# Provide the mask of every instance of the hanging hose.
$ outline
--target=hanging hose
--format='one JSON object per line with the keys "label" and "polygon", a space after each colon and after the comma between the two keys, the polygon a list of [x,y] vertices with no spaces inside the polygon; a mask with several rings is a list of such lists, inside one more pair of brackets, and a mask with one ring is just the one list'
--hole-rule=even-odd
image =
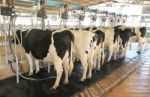
{"label": "hanging hose", "polygon": [[[10,16],[10,20],[8,27],[8,36],[6,33],[6,37],[8,37],[9,38],[8,43],[10,50],[10,51],[12,55],[12,59],[11,60],[7,60],[8,62],[9,65],[10,63],[11,68],[14,73],[16,73],[17,83],[19,83],[19,76],[20,76],[25,79],[30,80],[36,80],[37,81],[44,80],[52,78],[56,78],[56,76],[47,77],[47,78],[38,79],[30,78],[23,76],[20,72],[22,71],[22,67],[21,62],[20,64],[16,55],[16,53],[15,55],[11,45],[11,38],[10,40],[11,36],[11,33],[10,35],[11,31],[11,26],[15,27],[14,26],[14,24],[13,17],[16,16],[15,12],[13,11],[9,11],[12,12],[11,15],[10,14],[6,14],[4,15]],[[16,36],[17,41],[22,45],[19,40],[16,34],[16,32],[15,34],[12,30],[13,34],[13,36]],[[16,69],[16,71],[13,67],[13,63],[15,63]],[[14,39],[15,40],[15,44],[16,44],[16,40]],[[6,31],[5,32],[7,31],[4,29],[2,29]],[[12,15],[13,12],[14,15]]]}
{"label": "hanging hose", "polygon": [[27,80],[37,81],[41,81],[49,79],[53,79],[57,77],[56,76],[52,76],[45,78],[39,79],[26,77],[21,74],[18,75]]}
{"label": "hanging hose", "polygon": [[[11,46],[11,41],[10,36],[11,38],[10,33],[10,28],[11,30],[10,26],[11,28],[11,24],[13,20],[12,21],[12,16],[10,16],[10,20],[8,28],[8,34],[9,42],[8,40],[9,44],[8,42],[9,46],[9,47],[13,56],[13,60],[12,61],[8,61],[8,62],[11,66],[12,71],[15,73],[17,72],[13,69],[13,63],[15,62],[16,64],[16,58]],[[19,72],[23,71],[22,70],[22,65],[19,63],[18,62],[19,69],[20,67]]]}

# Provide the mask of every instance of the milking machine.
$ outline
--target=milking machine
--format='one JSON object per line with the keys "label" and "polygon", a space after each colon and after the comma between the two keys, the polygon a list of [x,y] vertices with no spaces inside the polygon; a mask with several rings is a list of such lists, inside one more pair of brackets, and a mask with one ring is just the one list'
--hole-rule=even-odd
{"label": "milking machine", "polygon": [[37,17],[40,18],[41,18],[41,21],[42,29],[46,28],[45,27],[45,19],[47,18],[45,8],[45,0],[41,0],[36,4],[38,4],[38,8]]}
{"label": "milking machine", "polygon": [[109,12],[105,11],[100,11],[100,27],[105,27],[106,20],[107,18],[107,13]]}
{"label": "milking machine", "polygon": [[106,23],[105,21],[105,26],[109,26],[110,27],[114,26],[115,22],[115,13],[112,12],[108,12],[107,14]]}
{"label": "milking machine", "polygon": [[[18,84],[19,82],[19,71],[21,71],[21,66],[18,61],[18,58],[16,56],[16,44],[15,47],[15,54],[13,51],[11,45],[11,33],[15,32],[14,31],[15,26],[13,25],[16,23],[14,23],[17,16],[15,13],[14,9],[13,0],[3,0],[3,6],[1,8],[1,15],[5,17],[8,17],[9,18],[8,33],[4,26],[0,26],[2,27],[4,32],[5,32],[5,41],[6,49],[6,53],[8,52],[7,45],[8,45],[9,45],[9,50],[10,48],[11,54],[13,56],[9,56],[10,58],[9,60],[7,54],[6,55],[6,64],[9,64],[7,63],[11,64],[12,71],[15,71],[13,68],[14,63],[16,63],[16,79]],[[7,40],[8,42],[8,44],[7,44]],[[8,38],[8,40],[6,39]]]}
{"label": "milking machine", "polygon": [[60,25],[63,29],[63,27],[66,28],[67,26],[68,15],[68,11],[69,9],[67,4],[66,4],[62,5],[62,7],[60,9]]}
{"label": "milking machine", "polygon": [[[7,45],[9,46],[10,51],[10,55],[9,57],[6,53],[6,64],[10,64],[11,68],[14,73],[16,73],[16,82],[19,83],[19,76],[25,79],[30,80],[36,80],[41,81],[39,80],[44,80],[52,78],[56,78],[55,76],[51,76],[46,78],[39,79],[31,78],[25,76],[20,73],[22,70],[22,66],[19,62],[18,58],[17,57],[16,50],[17,52],[16,47],[16,45],[15,46],[15,50],[13,50],[11,46],[12,42],[12,40],[14,40],[14,44],[16,44],[16,42],[16,37],[20,45],[22,46],[22,42],[23,41],[20,41],[19,40],[16,34],[15,33],[15,21],[17,16],[14,9],[13,0],[7,0],[5,3],[5,0],[4,1],[3,6],[1,8],[1,15],[5,18],[6,18],[5,20],[4,18],[4,24],[1,24],[0,26],[2,31],[5,36],[5,51],[7,52],[9,51]],[[42,6],[41,8],[37,14],[37,18],[38,17],[42,18],[42,28],[43,30],[45,26],[44,19],[48,16],[46,16],[44,8]],[[5,24],[7,18],[7,20],[9,20],[9,23],[8,28],[7,30],[6,23]],[[44,0],[40,1],[41,2],[39,3],[43,6],[44,3],[41,1],[45,1]],[[48,65],[48,72],[50,72],[50,65]],[[22,36],[22,34],[21,32],[21,36]],[[13,35],[13,37],[10,36]],[[32,20],[31,22],[33,22]],[[21,39],[22,40],[22,37],[21,38]],[[22,57],[22,55],[20,56]],[[20,59],[22,60],[22,58]]]}
{"label": "milking machine", "polygon": [[83,25],[83,23],[85,16],[85,8],[83,7],[81,7],[78,13],[78,24],[80,29],[82,29]]}
{"label": "milking machine", "polygon": [[92,10],[90,17],[90,27],[94,27],[94,25],[96,25],[97,16],[98,10]]}

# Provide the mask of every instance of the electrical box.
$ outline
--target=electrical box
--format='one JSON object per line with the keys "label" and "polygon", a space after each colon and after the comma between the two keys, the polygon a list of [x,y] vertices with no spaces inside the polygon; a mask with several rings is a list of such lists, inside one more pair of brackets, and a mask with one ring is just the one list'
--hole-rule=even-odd
{"label": "electrical box", "polygon": [[62,19],[68,19],[68,12],[66,11],[67,12],[63,12],[61,16]]}
{"label": "electrical box", "polygon": [[12,8],[8,7],[3,7],[2,5],[1,10],[1,15],[8,16],[12,16],[12,11],[13,13]]}
{"label": "electrical box", "polygon": [[83,21],[85,17],[84,15],[80,15],[79,18],[79,20]]}
{"label": "electrical box", "polygon": [[95,16],[93,16],[92,19],[92,21],[96,21],[97,17]]}
{"label": "electrical box", "polygon": [[39,10],[37,14],[37,17],[46,18],[47,18],[46,14],[44,10]]}

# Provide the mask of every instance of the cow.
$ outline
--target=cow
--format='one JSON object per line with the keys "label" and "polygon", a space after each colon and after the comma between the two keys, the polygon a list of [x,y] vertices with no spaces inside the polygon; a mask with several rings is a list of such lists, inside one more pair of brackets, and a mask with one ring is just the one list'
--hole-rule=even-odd
{"label": "cow", "polygon": [[[101,63],[103,65],[105,58],[104,50],[107,48],[108,48],[109,54],[109,56],[107,60],[109,62],[111,59],[113,53],[114,55],[115,61],[116,59],[116,54],[118,50],[117,48],[119,48],[118,45],[119,44],[118,41],[119,32],[115,29],[112,27],[111,28],[109,27],[102,28],[92,27],[87,27],[89,28],[84,28],[84,30],[86,30],[94,32],[98,37],[97,42],[96,49],[94,57],[94,61],[95,65],[94,68],[96,67],[97,70],[100,70]],[[98,63],[97,61],[98,58]],[[97,68],[96,66],[97,63]]]}
{"label": "cow", "polygon": [[32,30],[22,31],[22,34],[20,30],[17,30],[16,32],[16,36],[20,39],[18,40],[22,41],[22,45],[24,49],[29,63],[30,69],[29,75],[33,73],[33,68],[32,57],[34,58],[36,67],[36,72],[40,71],[39,70],[39,60],[49,61],[53,63],[56,70],[56,75],[57,75],[55,83],[51,88],[52,89],[56,89],[59,85],[61,77],[63,72],[63,68],[62,64],[64,64],[65,76],[65,78],[64,83],[68,83],[68,78],[69,66],[69,59],[73,60],[72,59],[72,54],[71,45],[74,41],[74,37],[71,31],[67,30],[59,31],[55,31],[53,32],[49,30],[34,29],[30,29]]}
{"label": "cow", "polygon": [[108,49],[109,53],[107,61],[108,63],[110,61],[114,53],[114,60],[116,60],[116,55],[119,49],[119,32],[113,27],[106,27],[104,28],[98,28],[105,34],[104,43],[104,49],[102,50],[107,49]]}
{"label": "cow", "polygon": [[[74,57],[78,58],[81,62],[81,64],[83,68],[83,73],[81,78],[80,81],[83,81],[87,79],[88,78],[89,80],[92,76],[93,63],[93,59],[94,55],[97,39],[97,35],[89,31],[77,30],[73,30],[70,32],[73,32],[74,38],[74,42],[72,52]],[[87,75],[87,70],[89,71]]]}
{"label": "cow", "polygon": [[[101,63],[103,66],[105,56],[104,53],[104,44],[105,36],[104,32],[103,32],[100,30],[92,29],[96,31],[93,32],[97,35],[98,39],[97,40],[95,53],[94,58],[94,63],[96,66],[93,67],[95,68],[96,67],[97,70],[100,70]],[[98,63],[97,61],[98,59]],[[101,61],[101,59],[102,59],[102,60]]]}
{"label": "cow", "polygon": [[119,26],[114,27],[116,31],[117,33],[118,31],[119,37],[119,45],[120,43],[119,47],[121,51],[121,53],[120,58],[121,58],[125,57],[127,46],[130,40],[131,40],[132,34],[132,28],[130,27],[125,26],[121,25],[117,25]]}
{"label": "cow", "polygon": [[138,44],[138,49],[137,53],[140,54],[144,43],[144,38],[146,34],[146,27],[135,27],[133,28],[133,32],[132,36],[136,36]]}

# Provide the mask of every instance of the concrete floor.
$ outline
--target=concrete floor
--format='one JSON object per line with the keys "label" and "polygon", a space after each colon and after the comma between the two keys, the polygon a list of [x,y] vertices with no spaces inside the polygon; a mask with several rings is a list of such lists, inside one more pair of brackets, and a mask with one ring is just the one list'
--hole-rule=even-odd
{"label": "concrete floor", "polygon": [[139,68],[135,69],[137,70],[133,72],[132,75],[131,75],[124,81],[116,87],[109,93],[108,94],[106,97],[150,97],[150,48],[149,50],[145,52],[145,53],[140,56],[139,61],[141,61],[141,66],[140,64]]}

